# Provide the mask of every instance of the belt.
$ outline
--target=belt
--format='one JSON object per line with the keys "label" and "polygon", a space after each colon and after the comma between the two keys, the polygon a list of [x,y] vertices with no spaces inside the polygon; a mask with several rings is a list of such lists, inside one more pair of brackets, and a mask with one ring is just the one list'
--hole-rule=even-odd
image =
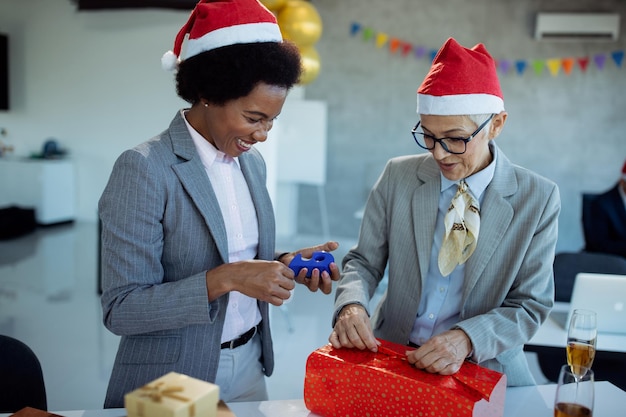
{"label": "belt", "polygon": [[245,344],[252,339],[259,330],[259,326],[257,325],[244,333],[237,338],[223,343],[221,345],[221,349],[225,349],[227,348],[232,349],[236,348]]}

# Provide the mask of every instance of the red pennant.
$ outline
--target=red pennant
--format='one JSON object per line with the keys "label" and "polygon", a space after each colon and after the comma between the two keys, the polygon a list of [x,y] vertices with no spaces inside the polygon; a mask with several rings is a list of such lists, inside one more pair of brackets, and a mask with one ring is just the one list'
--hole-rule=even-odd
{"label": "red pennant", "polygon": [[413,45],[407,42],[406,42],[402,44],[402,55],[406,56],[407,55],[413,50]]}
{"label": "red pennant", "polygon": [[585,72],[587,68],[589,62],[589,58],[587,57],[583,57],[585,58],[578,58],[577,60],[578,64],[581,69],[582,72]]}

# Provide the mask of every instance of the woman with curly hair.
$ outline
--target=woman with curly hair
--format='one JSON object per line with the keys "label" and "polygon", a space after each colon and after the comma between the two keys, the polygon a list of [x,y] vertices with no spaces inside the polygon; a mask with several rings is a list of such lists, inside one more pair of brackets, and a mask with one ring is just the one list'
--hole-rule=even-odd
{"label": "woman with curly hair", "polygon": [[[102,227],[102,304],[104,325],[121,338],[105,401],[105,408],[123,407],[125,394],[171,371],[218,384],[223,401],[258,401],[268,399],[264,377],[272,374],[274,362],[268,312],[269,304],[280,306],[289,296],[297,281],[312,290],[330,294],[333,281],[339,280],[339,268],[332,262],[329,272],[301,270],[297,275],[287,266],[297,253],[309,258],[317,250],[333,251],[339,244],[331,242],[278,256],[275,252],[275,220],[266,184],[266,166],[254,144],[265,141],[275,119],[280,113],[290,88],[298,81],[302,67],[296,46],[282,40],[275,16],[256,0],[200,2],[177,36],[174,49],[163,57],[163,66],[176,70],[177,93],[192,106],[177,112],[168,129],[152,139],[124,152],[117,160],[98,206]],[[183,40],[188,36],[184,58],[180,59]]]}

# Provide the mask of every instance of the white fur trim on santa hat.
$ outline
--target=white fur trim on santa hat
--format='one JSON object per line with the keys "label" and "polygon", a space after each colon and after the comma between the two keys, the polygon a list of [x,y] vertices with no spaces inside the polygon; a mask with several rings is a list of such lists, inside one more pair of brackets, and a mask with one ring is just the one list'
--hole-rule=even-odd
{"label": "white fur trim on santa hat", "polygon": [[437,96],[417,94],[417,113],[429,115],[467,115],[499,113],[504,110],[504,103],[501,97],[489,94],[461,94],[442,96]]}
{"label": "white fur trim on santa hat", "polygon": [[278,25],[274,23],[260,22],[226,27],[212,31],[199,38],[188,40],[184,54],[184,60],[206,51],[233,44],[267,42],[282,42],[282,36]]}

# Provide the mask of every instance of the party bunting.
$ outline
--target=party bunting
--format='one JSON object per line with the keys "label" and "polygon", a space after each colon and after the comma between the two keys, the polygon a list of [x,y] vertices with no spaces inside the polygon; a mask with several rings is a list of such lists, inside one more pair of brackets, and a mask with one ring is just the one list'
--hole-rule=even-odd
{"label": "party bunting", "polygon": [[570,75],[571,72],[574,65],[574,59],[572,58],[564,58],[562,61],[562,68],[566,75]]}
{"label": "party bunting", "polygon": [[[535,75],[540,76],[546,68],[551,76],[555,77],[562,73],[569,76],[576,67],[584,74],[588,69],[590,61],[600,72],[605,69],[608,61],[612,60],[617,68],[622,68],[624,57],[624,50],[618,50],[608,53],[598,53],[588,57],[557,57],[546,59],[496,59],[498,71],[503,75],[512,74],[523,75],[530,68]],[[363,41],[368,42],[374,40],[375,46],[379,49],[387,48],[391,54],[405,57],[412,56],[417,60],[429,59],[431,63],[439,50],[415,44],[363,25],[357,22],[353,22],[350,27],[350,35],[355,38],[360,34]]]}
{"label": "party bunting", "polygon": [[384,33],[380,33],[380,31],[376,36],[376,45],[378,48],[382,48],[386,43],[388,38],[388,35]]}
{"label": "party bunting", "polygon": [[557,76],[561,67],[561,60],[559,59],[549,59],[545,62],[552,76]]}

